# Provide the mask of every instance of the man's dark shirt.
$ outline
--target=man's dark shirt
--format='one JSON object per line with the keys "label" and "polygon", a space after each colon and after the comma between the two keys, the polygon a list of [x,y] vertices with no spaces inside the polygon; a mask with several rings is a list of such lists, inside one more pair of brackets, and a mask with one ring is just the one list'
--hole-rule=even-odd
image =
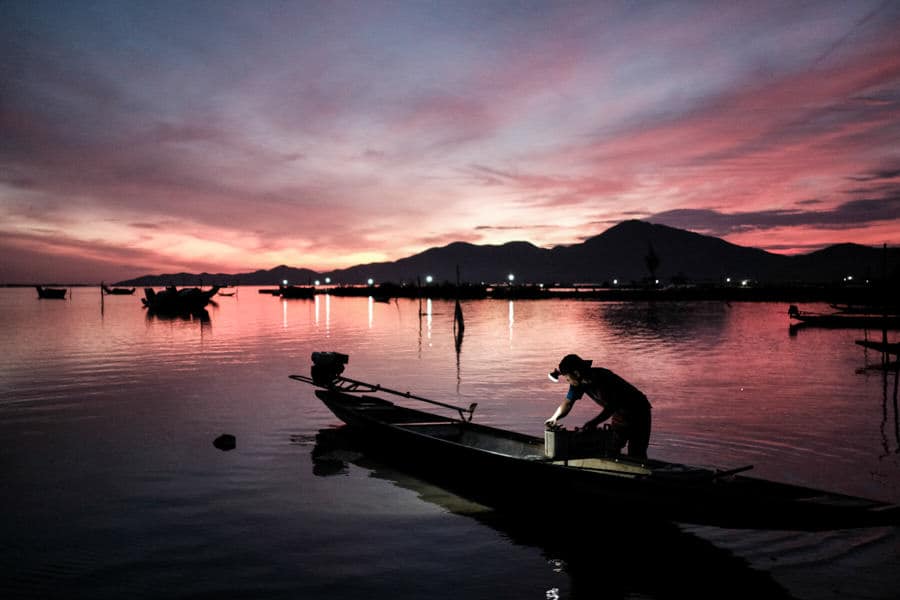
{"label": "man's dark shirt", "polygon": [[579,400],[585,393],[606,410],[612,412],[612,425],[625,426],[634,421],[635,417],[646,414],[650,410],[651,406],[645,395],[631,384],[608,369],[598,367],[590,368],[589,378],[591,383],[575,386],[570,386],[566,397],[573,402]]}

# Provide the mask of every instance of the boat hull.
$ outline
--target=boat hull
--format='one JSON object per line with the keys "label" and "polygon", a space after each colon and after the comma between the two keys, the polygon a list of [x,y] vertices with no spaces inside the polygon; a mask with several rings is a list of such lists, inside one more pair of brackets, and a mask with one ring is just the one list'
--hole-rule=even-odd
{"label": "boat hull", "polygon": [[718,471],[652,460],[641,462],[618,456],[562,461],[545,458],[542,439],[397,406],[377,397],[355,395],[333,390],[316,390],[316,394],[335,415],[352,428],[373,451],[388,456],[414,470],[421,477],[435,479],[482,502],[514,507],[524,502],[560,509],[613,510],[645,518],[737,528],[804,530],[819,530],[899,524],[900,508],[875,501],[742,476],[721,477]]}
{"label": "boat hull", "polygon": [[796,305],[790,305],[788,312],[789,318],[793,321],[790,326],[793,329],[810,326],[826,328],[850,328],[873,329],[900,329],[900,316],[895,313],[869,313],[851,312],[817,313],[800,311]]}
{"label": "boat hull", "polygon": [[35,286],[39,299],[65,299],[68,290],[65,288],[53,288],[41,286]]}
{"label": "boat hull", "polygon": [[101,287],[103,292],[108,295],[133,295],[137,288],[111,288],[107,286],[103,285]]}

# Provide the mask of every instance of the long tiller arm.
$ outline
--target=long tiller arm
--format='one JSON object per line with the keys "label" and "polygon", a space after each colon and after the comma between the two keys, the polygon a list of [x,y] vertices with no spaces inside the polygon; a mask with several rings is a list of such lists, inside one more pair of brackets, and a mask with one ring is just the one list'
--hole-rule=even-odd
{"label": "long tiller arm", "polygon": [[458,412],[461,420],[471,423],[477,403],[473,403],[467,408],[457,406],[433,400],[412,394],[408,392],[403,392],[384,387],[379,384],[373,384],[344,377],[339,375],[327,385],[323,385],[304,375],[289,375],[290,378],[329,389],[333,389],[344,392],[384,392],[454,410]]}

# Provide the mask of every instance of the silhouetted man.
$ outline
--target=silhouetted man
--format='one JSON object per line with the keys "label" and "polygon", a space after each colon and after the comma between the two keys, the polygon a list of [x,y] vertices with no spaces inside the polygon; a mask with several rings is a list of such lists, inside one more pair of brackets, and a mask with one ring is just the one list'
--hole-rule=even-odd
{"label": "silhouetted man", "polygon": [[651,428],[651,406],[645,395],[631,384],[608,369],[592,366],[592,360],[584,360],[575,354],[569,354],[563,358],[558,368],[549,375],[555,381],[562,375],[570,385],[566,398],[546,422],[547,426],[555,426],[558,420],[569,414],[575,402],[586,394],[602,407],[602,411],[595,417],[584,424],[584,429],[594,429],[607,420],[610,420],[609,430],[613,437],[613,446],[620,450],[628,445],[628,456],[636,458],[646,458]]}

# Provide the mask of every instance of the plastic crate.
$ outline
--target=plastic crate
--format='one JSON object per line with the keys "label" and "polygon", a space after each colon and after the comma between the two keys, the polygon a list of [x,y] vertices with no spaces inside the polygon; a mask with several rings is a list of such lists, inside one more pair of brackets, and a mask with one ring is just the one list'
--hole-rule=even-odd
{"label": "plastic crate", "polygon": [[545,432],[545,457],[557,460],[563,460],[571,458],[582,458],[604,456],[618,453],[618,449],[614,447],[611,433],[608,428],[601,428],[590,430],[567,430],[563,428],[547,428]]}

